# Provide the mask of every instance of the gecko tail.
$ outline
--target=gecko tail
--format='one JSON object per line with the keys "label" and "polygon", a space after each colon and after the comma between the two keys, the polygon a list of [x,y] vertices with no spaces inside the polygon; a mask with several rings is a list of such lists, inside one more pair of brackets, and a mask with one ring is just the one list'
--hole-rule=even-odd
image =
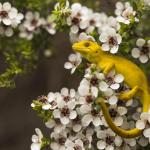
{"label": "gecko tail", "polygon": [[116,126],[113,121],[108,111],[108,109],[105,103],[103,98],[98,98],[96,101],[97,104],[101,104],[100,105],[101,108],[105,119],[110,128],[118,135],[124,138],[134,138],[140,136],[142,132],[143,131],[136,128],[130,130],[126,130],[122,129],[121,128]]}

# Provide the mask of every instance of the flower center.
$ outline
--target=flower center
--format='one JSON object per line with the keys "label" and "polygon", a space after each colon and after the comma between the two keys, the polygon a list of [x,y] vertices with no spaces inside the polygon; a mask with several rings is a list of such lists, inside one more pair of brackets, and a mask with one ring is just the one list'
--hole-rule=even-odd
{"label": "flower center", "polygon": [[47,97],[43,95],[39,96],[38,96],[37,100],[39,100],[39,102],[43,103],[47,103]]}
{"label": "flower center", "polygon": [[81,146],[77,145],[75,145],[74,148],[74,150],[82,150]]}
{"label": "flower center", "polygon": [[76,25],[79,24],[80,20],[78,17],[73,17],[72,22],[72,23]]}
{"label": "flower center", "polygon": [[123,11],[122,16],[126,19],[130,19],[130,18],[132,14],[131,11],[130,13],[128,9],[127,9]]}
{"label": "flower center", "polygon": [[61,112],[64,116],[68,116],[70,113],[69,109],[67,107],[63,107],[65,108],[62,108]]}
{"label": "flower center", "polygon": [[70,98],[69,96],[65,96],[64,99],[65,102],[67,102],[71,99]]}
{"label": "flower center", "polygon": [[86,97],[86,101],[87,103],[91,103],[93,100],[91,95],[90,95]]}
{"label": "flower center", "polygon": [[143,46],[141,52],[141,54],[148,54],[149,52],[149,47],[147,46]]}
{"label": "flower center", "polygon": [[114,81],[113,77],[107,77],[106,82],[107,80],[108,84],[113,84],[114,82]]}
{"label": "flower center", "polygon": [[114,137],[110,136],[107,136],[106,139],[106,143],[110,145],[114,142]]}
{"label": "flower center", "polygon": [[117,45],[117,41],[114,37],[110,37],[109,40],[109,45],[113,46],[116,45]]}
{"label": "flower center", "polygon": [[0,15],[2,18],[6,18],[8,15],[7,11],[0,11]]}
{"label": "flower center", "polygon": [[121,83],[119,89],[116,90],[117,94],[118,93],[128,90],[127,86],[126,86],[122,84]]}
{"label": "flower center", "polygon": [[73,118],[73,122],[76,124],[81,122],[81,119],[79,115],[74,119]]}
{"label": "flower center", "polygon": [[49,22],[47,25],[48,28],[51,28],[52,26],[51,22],[50,24]]}
{"label": "flower center", "polygon": [[98,85],[98,79],[96,77],[92,77],[90,81],[90,83],[94,86]]}
{"label": "flower center", "polygon": [[86,138],[84,138],[83,141],[84,145],[86,145],[86,146],[90,144],[90,141]]}
{"label": "flower center", "polygon": [[110,108],[112,109],[109,109],[109,113],[111,117],[115,118],[117,116],[117,112],[114,108]]}
{"label": "flower center", "polygon": [[90,25],[95,25],[95,23],[96,23],[94,19],[91,19],[90,21]]}
{"label": "flower center", "polygon": [[65,138],[59,138],[58,141],[60,145],[64,145],[66,140]]}
{"label": "flower center", "polygon": [[121,100],[120,99],[117,103],[118,106],[124,106],[124,102]]}
{"label": "flower center", "polygon": [[97,116],[98,114],[98,113],[94,108],[92,111],[91,109],[91,113],[93,116]]}
{"label": "flower center", "polygon": [[32,25],[35,26],[37,25],[38,21],[35,19],[34,18],[31,22]]}
{"label": "flower center", "polygon": [[50,103],[52,107],[55,107],[57,105],[56,101],[53,101]]}

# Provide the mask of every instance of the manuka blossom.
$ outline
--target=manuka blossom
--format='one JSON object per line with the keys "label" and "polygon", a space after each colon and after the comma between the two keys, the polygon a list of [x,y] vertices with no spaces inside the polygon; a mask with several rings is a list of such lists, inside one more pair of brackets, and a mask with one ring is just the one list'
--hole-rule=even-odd
{"label": "manuka blossom", "polygon": [[19,35],[21,38],[26,38],[28,40],[32,40],[34,36],[34,34],[39,34],[42,28],[44,28],[49,34],[54,35],[56,33],[56,29],[55,28],[56,24],[53,22],[49,20],[49,15],[46,20],[45,18],[44,18],[40,16],[39,12],[34,12],[28,11],[25,15],[25,19],[24,21],[19,27],[20,32]]}
{"label": "manuka blossom", "polygon": [[2,23],[7,26],[11,26],[16,27],[19,23],[20,25],[22,18],[23,20],[23,15],[22,13],[18,13],[18,10],[16,8],[12,7],[10,3],[8,2],[4,2],[6,3],[1,4],[3,3],[0,3],[0,23]]}
{"label": "manuka blossom", "polygon": [[119,44],[121,43],[122,39],[120,34],[116,33],[115,29],[111,28],[108,28],[106,31],[102,32],[99,38],[100,42],[104,43],[102,45],[102,50],[107,51],[109,51],[113,54],[117,53],[117,52],[119,48]]}
{"label": "manuka blossom", "polygon": [[109,129],[104,129],[106,130],[101,130],[97,131],[97,139],[98,137],[97,148],[100,150],[114,150],[115,145],[118,146],[120,146],[122,144],[122,140],[121,137],[117,136],[113,131]]}
{"label": "manuka blossom", "polygon": [[133,19],[135,20],[133,21],[138,21],[138,19],[134,16],[136,15],[136,11],[134,11],[132,6],[131,6],[129,2],[124,3],[120,2],[117,2],[116,4],[116,8],[115,13],[117,16],[118,23],[119,22],[121,22],[125,24],[130,24]]}
{"label": "manuka blossom", "polygon": [[72,120],[76,118],[77,117],[77,113],[75,109],[74,111],[75,105],[76,107],[75,95],[75,91],[73,90],[70,91],[70,95],[68,92],[68,89],[64,88],[63,88],[61,92],[61,96],[62,95],[57,101],[57,105],[58,109],[57,107],[53,112],[53,114],[54,118],[59,119],[60,119],[61,123],[65,125],[67,125],[68,124],[70,119]]}
{"label": "manuka blossom", "polygon": [[2,36],[11,37],[14,33],[13,29],[11,28],[13,27],[4,26],[0,26],[0,35]]}
{"label": "manuka blossom", "polygon": [[36,135],[33,135],[32,138],[32,142],[33,142],[31,146],[31,150],[40,150],[42,145],[43,134],[42,133],[40,129],[37,128],[35,129]]}
{"label": "manuka blossom", "polygon": [[26,13],[24,23],[23,21],[23,25],[22,23],[19,28],[20,30],[20,37],[23,38],[27,38],[25,39],[31,40],[33,37],[33,35],[38,33],[39,32],[39,28],[42,24],[43,26],[44,20],[43,18],[40,18],[40,14],[37,12],[33,13],[29,11],[29,12]]}
{"label": "manuka blossom", "polygon": [[138,58],[139,59],[141,63],[147,63],[150,58],[150,40],[147,41],[141,38],[140,38],[136,41],[136,45],[137,47],[132,49],[132,55],[134,58]]}
{"label": "manuka blossom", "polygon": [[72,75],[80,64],[82,60],[81,57],[82,56],[78,53],[75,54],[70,54],[68,58],[68,63],[67,61],[64,65],[64,68],[69,69],[71,69],[71,73]]}
{"label": "manuka blossom", "polygon": [[145,5],[150,6],[150,0],[144,0]]}
{"label": "manuka blossom", "polygon": [[56,24],[55,23],[49,20],[49,19],[48,17],[46,21],[45,19],[45,23],[43,20],[44,24],[43,22],[44,25],[43,25],[46,30],[50,35],[54,35],[56,32],[56,28],[55,30]]}
{"label": "manuka blossom", "polygon": [[123,124],[123,122],[124,118],[125,120],[124,115],[127,114],[127,109],[126,108],[122,106],[113,105],[109,107],[109,111],[110,115],[114,121],[114,122],[116,125],[117,126],[122,126]]}

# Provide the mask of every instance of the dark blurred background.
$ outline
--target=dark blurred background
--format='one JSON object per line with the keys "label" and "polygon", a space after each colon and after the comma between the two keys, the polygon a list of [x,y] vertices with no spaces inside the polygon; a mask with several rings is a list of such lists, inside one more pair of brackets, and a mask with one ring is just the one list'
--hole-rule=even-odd
{"label": "dark blurred background", "polygon": [[[45,94],[46,95],[51,91],[55,92],[60,90],[63,86],[70,88],[76,88],[78,84],[80,79],[75,75],[70,75],[70,71],[64,70],[64,64],[67,60],[68,55],[71,53],[71,46],[69,43],[69,39],[67,34],[59,33],[54,37],[54,46],[57,51],[53,54],[51,58],[47,59],[41,56],[36,69],[32,73],[16,78],[16,89],[0,89],[0,150],[30,150],[31,138],[32,134],[34,134],[34,129],[38,127],[45,133],[43,134],[48,134],[42,121],[31,108],[30,105],[33,99],[35,99],[37,96]],[[101,10],[109,13],[110,15],[114,9],[114,4],[116,0],[101,0]],[[4,64],[0,63],[0,68]]]}

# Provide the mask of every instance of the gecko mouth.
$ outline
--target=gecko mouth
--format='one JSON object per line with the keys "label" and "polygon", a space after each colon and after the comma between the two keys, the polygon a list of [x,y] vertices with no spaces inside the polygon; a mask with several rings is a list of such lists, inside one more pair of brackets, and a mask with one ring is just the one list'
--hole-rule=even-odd
{"label": "gecko mouth", "polygon": [[78,43],[74,43],[76,44],[73,44],[72,48],[75,52],[84,53],[84,54],[89,52],[89,49],[87,48],[82,48]]}

